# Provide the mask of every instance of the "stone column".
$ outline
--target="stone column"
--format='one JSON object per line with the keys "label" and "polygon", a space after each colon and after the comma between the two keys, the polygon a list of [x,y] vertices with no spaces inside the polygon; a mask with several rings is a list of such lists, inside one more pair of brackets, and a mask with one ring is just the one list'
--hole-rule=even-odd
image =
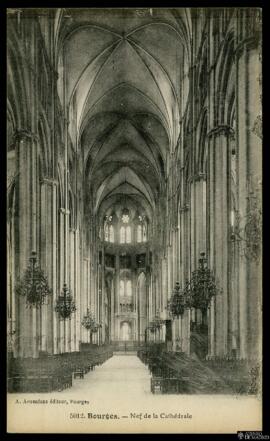
{"label": "stone column", "polygon": [[[209,147],[208,158],[208,168],[207,175],[208,173],[207,198],[207,207],[209,215],[208,217],[209,221],[209,236],[208,261],[210,268],[214,269],[215,261],[215,195],[215,151],[213,146],[212,151]],[[216,330],[215,315],[216,299],[212,298],[208,316],[208,357],[212,359],[215,355],[215,342]]]}
{"label": "stone column", "polygon": [[[151,281],[151,273],[149,269],[148,270],[146,273],[146,329],[149,325],[150,319],[149,320],[150,314],[150,299]],[[148,333],[148,330],[144,330],[145,333]]]}
{"label": "stone column", "polygon": [[176,229],[172,228],[171,233],[171,259],[172,277],[172,281],[173,285],[175,283],[175,279],[176,275],[175,276],[176,262],[175,260],[176,256],[176,239],[175,230]]}
{"label": "stone column", "polygon": [[52,290],[52,295],[48,299],[48,304],[43,305],[41,312],[41,350],[53,354],[56,348],[57,328],[57,317],[54,310],[57,293],[57,239],[56,241],[57,233],[57,199],[57,181],[49,177],[42,180],[41,185],[41,198],[40,202],[41,206],[41,213],[40,224],[41,228],[40,247],[41,265],[47,277],[49,286]]}
{"label": "stone column", "polygon": [[[261,251],[252,256],[252,242],[257,240],[255,230],[262,228],[258,218],[256,221],[256,209],[254,203],[257,198],[258,206],[261,206],[262,153],[261,102],[261,79],[260,40],[261,30],[260,17],[261,11],[257,9],[247,9],[242,11],[242,20],[240,16],[238,22],[238,39],[236,49],[236,74],[237,78],[236,109],[236,129],[238,157],[238,174],[239,178],[238,189],[239,198],[238,203],[240,223],[239,230],[244,239],[240,244],[241,248],[239,263],[239,316],[240,338],[240,358],[261,358],[261,320],[262,266]],[[247,232],[246,227],[253,224],[254,228]]]}
{"label": "stone column", "polygon": [[[134,306],[134,308],[133,315],[135,311],[135,310],[138,306],[140,300],[139,296],[138,285],[138,271],[136,268],[136,256],[131,256],[132,262],[131,271],[130,275],[132,286],[132,302]],[[134,316],[132,320],[133,326],[133,339],[135,340],[139,340],[139,326],[141,326],[140,321],[139,323],[138,311],[136,311],[136,316]]]}
{"label": "stone column", "polygon": [[7,321],[8,343],[8,351],[12,351],[15,357],[17,357],[16,348],[16,344],[14,345],[16,341],[16,334],[19,332],[16,329],[16,295],[15,288],[16,278],[15,269],[16,271],[15,262],[15,251],[16,247],[15,238],[15,216],[16,198],[14,194],[13,195],[10,207],[8,204],[10,211],[8,215],[7,246],[7,291],[8,295],[7,304]]}
{"label": "stone column", "polygon": [[[62,292],[64,281],[64,234],[65,212],[65,208],[59,208],[59,236],[58,240],[59,252],[58,256],[59,262],[58,261],[59,275],[59,285],[58,287],[57,298]],[[60,317],[58,313],[57,314],[57,353],[63,353],[65,350],[64,346],[65,334],[65,330],[64,321]]]}
{"label": "stone column", "polygon": [[[29,258],[32,250],[36,251],[37,223],[37,203],[36,199],[37,191],[37,166],[36,161],[37,143],[37,139],[35,135],[27,131],[22,130],[16,133],[15,137],[17,166],[18,174],[18,184],[16,187],[16,195],[17,205],[15,213],[15,231],[16,243],[15,266],[17,268],[16,275],[19,279],[22,277],[29,262]],[[17,296],[16,305],[16,319],[18,332],[16,336],[16,353],[22,357],[38,356],[38,345],[37,312],[36,308],[26,308],[25,298]]]}
{"label": "stone column", "polygon": [[[68,205],[68,196],[66,196],[67,200],[65,206],[66,206],[64,220],[64,283],[67,283],[69,289],[71,289],[70,284],[70,244],[69,223],[70,211],[67,209]],[[64,320],[64,352],[70,352],[71,348],[70,344],[71,340],[71,317],[67,318],[69,319]]]}
{"label": "stone column", "polygon": [[76,268],[75,245],[75,229],[71,228],[69,230],[69,285],[73,299],[76,305],[76,309],[75,314],[71,314],[68,332],[68,347],[71,352],[75,350],[76,343],[76,317],[78,313],[77,298],[76,279],[77,273]]}
{"label": "stone column", "polygon": [[148,321],[149,323],[152,319],[153,315],[153,307],[152,290],[152,276],[150,273],[149,278],[149,299],[148,316]]}
{"label": "stone column", "polygon": [[[85,310],[81,317],[81,321],[88,307],[91,312],[91,270],[90,259],[86,257],[83,260],[83,268],[82,277],[83,277],[81,289],[81,297],[86,299],[85,300]],[[81,340],[89,343],[90,341],[90,332],[86,330],[80,326],[81,330]],[[76,321],[77,323],[78,319],[76,316]]]}
{"label": "stone column", "polygon": [[[210,331],[210,352],[214,352],[215,356],[224,357],[227,353],[228,331],[228,249],[229,218],[228,183],[228,168],[229,138],[231,134],[231,129],[227,126],[219,126],[208,133],[209,141],[209,158],[210,166],[209,173],[210,183],[209,181],[211,198],[210,201],[210,220],[211,224],[210,229],[211,238],[210,245],[210,263],[211,269],[214,269],[216,280],[220,290],[216,297],[212,303],[214,310],[214,331],[211,327]],[[210,323],[213,323],[212,311],[210,315]],[[212,336],[214,332],[214,342]],[[214,348],[211,346],[214,343]]]}
{"label": "stone column", "polygon": [[177,227],[176,231],[177,249],[177,254],[176,259],[177,263],[176,272],[176,280],[180,282],[181,281],[181,233],[180,228],[181,222],[180,218],[181,216],[179,210],[177,214],[178,218]]}
{"label": "stone column", "polygon": [[[75,339],[74,337],[75,343],[75,350],[78,351],[79,349],[79,344],[81,340],[82,327],[81,323],[83,315],[81,306],[82,298],[83,293],[81,288],[82,284],[83,271],[82,270],[82,255],[81,242],[80,231],[77,227],[74,232],[75,240],[75,245],[74,243],[75,251],[75,282],[74,299],[76,303],[75,320]],[[85,313],[86,311],[86,303],[84,303],[85,307]]]}
{"label": "stone column", "polygon": [[166,303],[168,299],[169,298],[171,297],[171,289],[170,291],[171,283],[171,276],[170,267],[169,250],[169,246],[167,249],[167,254],[165,258],[166,260],[167,278],[167,282],[166,299]]}
{"label": "stone column", "polygon": [[229,331],[228,340],[228,354],[234,354],[239,357],[239,314],[238,305],[239,301],[238,297],[239,293],[238,285],[239,263],[239,245],[238,241],[231,237],[230,243],[229,260],[229,282],[230,284],[228,308],[229,309],[228,318],[228,333]]}
{"label": "stone column", "polygon": [[119,303],[120,283],[120,261],[119,252],[117,252],[116,256],[116,260],[115,265],[116,263],[115,283],[115,316],[114,314],[115,320],[115,337],[118,341],[120,338],[120,324],[119,317],[120,307]]}
{"label": "stone column", "polygon": [[[182,288],[184,288],[187,280],[190,278],[190,228],[189,207],[186,203],[180,210],[181,222],[181,235],[182,239],[181,253],[182,268],[181,272],[182,280]],[[190,353],[190,330],[191,314],[191,310],[186,310],[182,318],[183,322],[184,335],[183,350],[185,352],[188,354]]]}
{"label": "stone column", "polygon": [[[83,318],[86,313],[88,307],[89,309],[88,288],[88,259],[83,257],[82,262],[82,273],[81,294],[82,292],[81,306],[83,305],[81,312],[81,319],[84,319]],[[81,328],[81,341],[84,342],[89,342],[89,331],[87,331],[82,325]],[[77,312],[76,310],[76,322],[78,321]]]}
{"label": "stone column", "polygon": [[110,333],[110,337],[111,341],[114,341],[115,339],[115,315],[114,311],[115,307],[115,269],[113,272],[111,283],[111,293],[110,291],[111,300],[110,323],[111,321]]}
{"label": "stone column", "polygon": [[157,283],[158,287],[159,303],[159,308],[162,315],[164,315],[166,311],[165,310],[166,305],[164,301],[165,300],[164,297],[163,289],[162,288],[163,284],[162,277],[163,279],[162,269],[162,265],[160,260],[159,259],[156,265],[157,265],[158,271],[157,275],[158,275]]}
{"label": "stone column", "polygon": [[172,320],[172,351],[175,352],[176,348],[176,319]]}
{"label": "stone column", "polygon": [[190,253],[191,271],[193,271],[196,267],[196,198],[195,187],[194,178],[190,184]]}
{"label": "stone column", "polygon": [[105,340],[105,329],[104,314],[105,310],[104,306],[106,285],[105,284],[105,256],[104,247],[102,247],[102,254],[101,273],[101,293],[100,304],[99,323],[102,322],[102,328],[100,329],[101,333],[101,342],[99,343],[103,344]]}
{"label": "stone column", "polygon": [[161,296],[163,300],[163,309],[167,308],[168,293],[167,288],[167,274],[166,261],[163,257],[161,260],[161,264],[160,265],[162,277],[161,279],[162,283],[161,288]]}
{"label": "stone column", "polygon": [[181,318],[181,329],[182,347],[182,351],[186,353],[188,356],[190,353],[190,310],[185,310],[185,311],[182,317]]}
{"label": "stone column", "polygon": [[[199,211],[197,217],[197,223],[198,221],[197,230],[197,245],[196,254],[197,264],[198,266],[198,261],[201,252],[207,252],[207,239],[206,241],[207,233],[207,210],[206,203],[207,205],[206,198],[206,176],[204,173],[200,173],[197,177],[196,185],[197,189],[197,206],[199,207]],[[204,320],[208,320],[206,315],[205,317],[201,310],[197,310],[198,318],[200,325]],[[209,256],[206,254],[207,257],[209,261]]]}
{"label": "stone column", "polygon": [[[198,260],[201,252],[206,252],[206,189],[205,174],[199,173],[194,175],[191,184],[191,271],[195,270],[198,266]],[[193,321],[196,321],[196,323],[200,324],[202,320],[202,315],[201,310],[197,309],[192,311]]]}
{"label": "stone column", "polygon": [[[96,316],[98,321],[100,322],[101,320],[102,300],[102,271],[101,264],[98,263],[98,272],[97,277],[98,275],[97,282],[97,302],[96,306],[97,308],[97,312]],[[96,333],[97,339],[97,343],[100,345],[102,341],[102,330],[99,328],[98,332]],[[99,260],[99,249],[98,251],[98,262]]]}

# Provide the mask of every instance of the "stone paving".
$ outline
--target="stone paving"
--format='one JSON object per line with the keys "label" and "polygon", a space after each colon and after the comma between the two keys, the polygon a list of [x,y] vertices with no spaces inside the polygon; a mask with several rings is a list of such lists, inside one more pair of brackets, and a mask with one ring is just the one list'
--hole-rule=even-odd
{"label": "stone paving", "polygon": [[85,375],[83,380],[77,379],[73,380],[73,386],[65,393],[82,395],[86,400],[88,393],[92,400],[104,397],[105,401],[111,397],[123,398],[130,394],[134,397],[140,397],[144,395],[151,395],[150,388],[150,374],[146,366],[141,362],[137,356],[133,355],[114,355],[114,356],[101,365],[96,367],[94,371],[91,371]]}

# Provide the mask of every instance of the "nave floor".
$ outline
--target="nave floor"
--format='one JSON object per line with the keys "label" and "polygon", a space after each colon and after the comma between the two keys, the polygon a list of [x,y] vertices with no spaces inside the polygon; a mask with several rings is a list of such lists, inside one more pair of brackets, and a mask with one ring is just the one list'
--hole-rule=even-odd
{"label": "nave floor", "polygon": [[85,379],[77,379],[73,380],[73,386],[66,393],[83,395],[86,400],[88,395],[93,400],[103,398],[107,400],[111,398],[124,399],[128,396],[132,396],[139,399],[147,395],[151,395],[150,388],[150,374],[146,366],[141,362],[137,356],[133,355],[115,355],[100,366],[96,366],[94,371],[91,371],[83,377]]}
{"label": "nave floor", "polygon": [[258,417],[256,412],[251,416],[246,412],[252,398],[243,399],[227,395],[205,396],[177,395],[153,395],[150,390],[150,374],[146,366],[134,355],[115,355],[104,363],[85,375],[83,379],[74,379],[72,388],[59,392],[28,394],[24,393],[8,395],[8,423],[9,431],[23,433],[192,433],[196,432],[217,433],[224,427],[224,413],[233,433],[244,427],[248,430],[259,430],[257,425]]}

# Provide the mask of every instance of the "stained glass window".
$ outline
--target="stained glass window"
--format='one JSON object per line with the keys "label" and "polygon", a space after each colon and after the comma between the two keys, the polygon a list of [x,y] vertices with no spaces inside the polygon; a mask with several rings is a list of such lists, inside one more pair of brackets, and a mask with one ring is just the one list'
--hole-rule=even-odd
{"label": "stained glass window", "polygon": [[108,225],[110,224],[106,223],[104,229],[104,235],[105,241],[114,242],[114,229],[113,225]]}
{"label": "stained glass window", "polygon": [[120,296],[124,296],[125,293],[124,280],[120,280]]}
{"label": "stained glass window", "polygon": [[129,226],[121,226],[120,231],[120,243],[131,243],[131,227]]}
{"label": "stained glass window", "polygon": [[110,225],[109,230],[109,241],[113,243],[114,241],[114,229],[113,225]]}
{"label": "stained glass window", "polygon": [[142,226],[140,225],[138,225],[137,232],[137,242],[140,242],[138,243],[142,242]]}
{"label": "stained glass window", "polygon": [[120,229],[120,243],[125,243],[125,228],[123,225]]}
{"label": "stained glass window", "polygon": [[122,217],[122,222],[124,223],[128,223],[129,221],[129,215],[127,214],[123,214]]}
{"label": "stained glass window", "polygon": [[105,241],[108,241],[109,239],[109,227],[107,223],[105,226]]}
{"label": "stained glass window", "polygon": [[126,283],[126,296],[127,296],[131,297],[132,295],[132,285],[130,280],[127,280]]}
{"label": "stained glass window", "polygon": [[144,224],[142,230],[143,232],[142,234],[143,242],[146,242],[147,237],[146,234],[146,227]]}
{"label": "stained glass window", "polygon": [[126,243],[130,243],[131,241],[131,228],[132,227],[128,226],[126,228]]}

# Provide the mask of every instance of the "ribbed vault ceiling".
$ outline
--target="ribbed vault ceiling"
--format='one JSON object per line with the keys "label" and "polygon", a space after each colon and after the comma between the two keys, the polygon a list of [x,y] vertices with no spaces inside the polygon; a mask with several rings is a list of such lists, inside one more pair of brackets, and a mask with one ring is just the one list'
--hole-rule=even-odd
{"label": "ribbed vault ceiling", "polygon": [[92,10],[71,9],[70,16],[63,27],[62,34],[65,74],[66,101],[74,118],[80,146],[84,155],[86,179],[86,184],[95,196],[95,209],[103,211],[124,197],[141,207],[150,217],[159,193],[164,174],[166,156],[174,147],[179,134],[179,120],[181,113],[180,84],[184,53],[184,39],[182,29],[171,10],[136,10],[132,9]]}

